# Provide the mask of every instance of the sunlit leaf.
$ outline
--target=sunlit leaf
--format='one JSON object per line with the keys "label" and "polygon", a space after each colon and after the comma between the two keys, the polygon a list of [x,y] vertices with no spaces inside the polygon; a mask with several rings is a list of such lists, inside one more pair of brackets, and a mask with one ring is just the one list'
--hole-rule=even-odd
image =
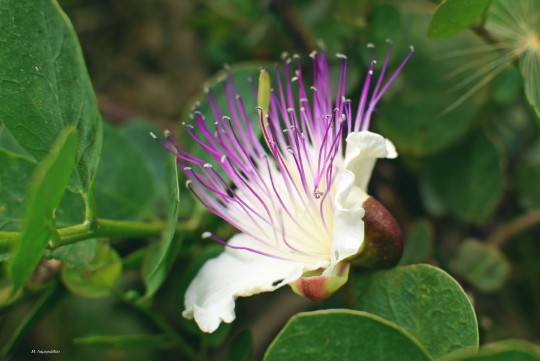
{"label": "sunlit leaf", "polygon": [[101,121],[95,98],[75,32],[70,22],[54,0],[37,0],[33,1],[5,0],[0,3],[0,31],[3,35],[0,59],[0,120],[23,147],[39,161],[48,155],[50,147],[65,128],[72,126],[76,127],[79,135],[76,160],[76,169],[70,185],[77,191],[87,192],[97,169],[101,147]]}
{"label": "sunlit leaf", "polygon": [[26,214],[21,237],[13,251],[14,255],[10,265],[10,273],[13,284],[12,294],[22,287],[25,281],[29,278],[42,256],[48,242],[55,235],[54,210],[58,206],[66,188],[74,168],[77,143],[77,133],[73,126],[65,129],[52,146],[50,152],[38,165],[32,177],[26,201]]}

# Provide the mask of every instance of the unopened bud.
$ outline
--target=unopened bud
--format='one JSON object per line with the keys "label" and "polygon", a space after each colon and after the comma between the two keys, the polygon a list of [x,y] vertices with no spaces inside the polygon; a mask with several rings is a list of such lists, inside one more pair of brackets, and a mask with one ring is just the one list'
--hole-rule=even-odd
{"label": "unopened bud", "polygon": [[365,210],[364,222],[365,236],[362,246],[358,254],[352,261],[355,264],[365,268],[374,269],[379,269],[392,267],[398,262],[402,255],[404,246],[402,233],[398,223],[392,214],[378,201],[374,197],[369,196],[362,205]]}
{"label": "unopened bud", "polygon": [[293,291],[299,295],[306,297],[316,302],[320,302],[325,300],[331,296],[347,282],[350,265],[349,263],[344,262],[337,265],[334,272],[329,274],[323,275],[319,272],[315,271],[311,273],[314,275],[307,274],[290,284]]}

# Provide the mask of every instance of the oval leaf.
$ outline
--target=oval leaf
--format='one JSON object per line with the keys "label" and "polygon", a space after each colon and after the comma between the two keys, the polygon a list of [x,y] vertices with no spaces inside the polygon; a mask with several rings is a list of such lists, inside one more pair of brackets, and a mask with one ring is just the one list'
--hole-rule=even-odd
{"label": "oval leaf", "polygon": [[54,210],[60,203],[74,168],[77,143],[77,133],[74,127],[70,127],[61,133],[57,140],[53,145],[50,152],[38,165],[31,181],[26,204],[26,214],[21,237],[14,250],[14,255],[10,267],[10,273],[13,284],[12,294],[19,290],[30,276],[41,258],[48,242],[53,237],[55,230],[54,217]]}
{"label": "oval leaf", "polygon": [[152,296],[159,288],[165,279],[174,260],[175,252],[180,245],[179,242],[174,242],[174,237],[178,220],[180,208],[180,196],[178,180],[178,168],[176,158],[177,157],[171,154],[167,163],[167,170],[166,170],[168,181],[167,188],[168,192],[167,219],[167,226],[159,243],[148,250],[143,269],[143,279],[147,287],[146,297]]}
{"label": "oval leaf", "polygon": [[503,186],[503,171],[502,160],[496,147],[485,135],[481,134],[472,138],[467,139],[456,146],[429,160],[427,166],[425,175],[426,179],[450,211],[458,218],[465,221],[480,223],[486,220],[494,210],[502,196]]}
{"label": "oval leaf", "polygon": [[504,284],[510,275],[511,267],[510,262],[498,247],[472,239],[468,239],[461,244],[456,255],[451,262],[452,270],[457,274],[463,277],[481,291],[486,292],[491,292],[499,290]]}
{"label": "oval leaf", "polygon": [[470,25],[485,12],[490,0],[445,0],[439,5],[434,14],[428,29],[428,37],[432,39],[440,39],[450,37],[458,33],[466,28]]}
{"label": "oval leaf", "polygon": [[32,1],[7,0],[0,2],[0,31],[3,35],[2,50],[0,54],[0,120],[23,147],[39,161],[46,156],[54,141],[67,126],[75,126],[79,134],[76,168],[71,184],[77,191],[84,193],[88,191],[98,165],[101,148],[101,119],[93,91],[75,32],[71,24],[55,0],[36,0]]}
{"label": "oval leaf", "polygon": [[382,272],[372,280],[357,304],[359,309],[375,314],[397,324],[410,333],[426,348],[435,359],[455,350],[478,346],[478,328],[474,310],[466,295],[458,283],[443,271],[435,267],[427,265],[414,265],[412,266],[401,266],[388,271]]}
{"label": "oval leaf", "polygon": [[290,320],[272,343],[265,354],[264,361],[301,361],[305,360],[314,361],[338,360],[343,361],[383,361],[387,360],[414,361],[431,360],[421,345],[405,331],[398,326],[377,316],[363,312],[346,310],[330,310],[326,311],[318,311],[298,314]]}

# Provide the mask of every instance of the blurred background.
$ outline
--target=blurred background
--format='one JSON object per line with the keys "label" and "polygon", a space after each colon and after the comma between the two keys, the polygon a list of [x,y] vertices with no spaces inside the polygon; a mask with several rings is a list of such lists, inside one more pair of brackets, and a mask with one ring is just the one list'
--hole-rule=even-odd
{"label": "blurred background", "polygon": [[[375,43],[380,66],[388,48],[386,38],[394,42],[389,68],[396,69],[413,44],[416,52],[378,106],[371,128],[395,142],[400,158],[378,163],[369,189],[396,217],[406,235],[406,252],[400,264],[427,263],[437,265],[455,277],[465,289],[476,308],[482,343],[511,338],[520,338],[540,343],[540,148],[538,108],[530,105],[523,88],[540,80],[538,73],[528,73],[524,82],[518,58],[504,56],[505,47],[492,44],[499,39],[479,24],[446,39],[428,40],[428,24],[439,2],[424,0],[394,1],[360,0],[58,0],[78,34],[103,117],[123,138],[119,140],[105,133],[104,149],[134,147],[144,163],[126,164],[117,185],[129,195],[130,178],[138,178],[153,196],[139,201],[139,208],[129,214],[119,214],[115,202],[103,194],[102,215],[116,219],[150,219],[163,215],[165,151],[147,137],[148,130],[170,129],[183,142],[181,122],[186,121],[193,103],[202,100],[203,86],[215,86],[225,63],[232,67],[239,89],[251,90],[246,78],[256,75],[261,66],[272,67],[280,62],[282,52],[301,55],[307,77],[311,68],[309,53],[314,49],[327,51],[337,78],[339,61],[333,55],[341,52],[349,57],[347,92],[353,101],[358,98],[370,58],[366,44]],[[145,291],[140,275],[141,252],[153,240],[126,240],[113,245],[123,259],[123,273],[117,289],[123,294],[91,299],[77,296],[59,286],[54,289],[53,301],[37,315],[31,314],[45,284],[56,278],[58,263],[43,263],[34,276],[36,293],[0,312],[0,343],[7,341],[22,320],[31,317],[12,356],[12,360],[28,359],[28,349],[60,349],[61,355],[39,356],[39,360],[182,360],[182,353],[158,339],[124,342],[120,348],[109,343],[86,345],[84,338],[93,335],[158,334],[160,321],[168,323],[208,360],[233,360],[250,345],[253,360],[259,360],[267,345],[291,315],[302,310],[347,306],[352,296],[360,293],[366,273],[357,270],[348,286],[321,305],[294,296],[289,288],[237,301],[238,320],[210,335],[202,335],[194,323],[181,318],[183,292],[203,261],[218,254],[220,247],[199,236],[208,229],[226,239],[236,231],[199,208],[188,193],[181,193],[181,222],[191,225],[176,240],[175,260],[167,280],[152,300],[151,307],[159,316],[133,307],[127,299]],[[149,349],[129,349],[144,341],[149,343]],[[488,12],[481,21],[490,22]]]}

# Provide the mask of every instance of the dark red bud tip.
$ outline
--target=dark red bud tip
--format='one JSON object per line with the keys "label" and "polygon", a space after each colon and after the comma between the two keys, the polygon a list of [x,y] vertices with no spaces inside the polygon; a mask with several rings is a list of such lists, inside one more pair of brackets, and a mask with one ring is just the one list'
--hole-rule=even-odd
{"label": "dark red bud tip", "polygon": [[348,278],[348,275],[350,264],[345,262],[338,265],[331,274],[325,275],[311,275],[311,273],[318,273],[322,271],[309,272],[305,275],[294,282],[290,284],[291,287],[294,292],[315,302],[322,302],[331,296],[341,287],[345,284]]}
{"label": "dark red bud tip", "polygon": [[357,265],[367,268],[374,269],[388,268],[393,266],[398,262],[402,255],[404,246],[402,233],[399,225],[393,215],[378,201],[374,198],[370,196],[364,201],[363,206],[365,210],[364,222],[365,232],[365,237],[364,242],[358,254],[352,261]]}

